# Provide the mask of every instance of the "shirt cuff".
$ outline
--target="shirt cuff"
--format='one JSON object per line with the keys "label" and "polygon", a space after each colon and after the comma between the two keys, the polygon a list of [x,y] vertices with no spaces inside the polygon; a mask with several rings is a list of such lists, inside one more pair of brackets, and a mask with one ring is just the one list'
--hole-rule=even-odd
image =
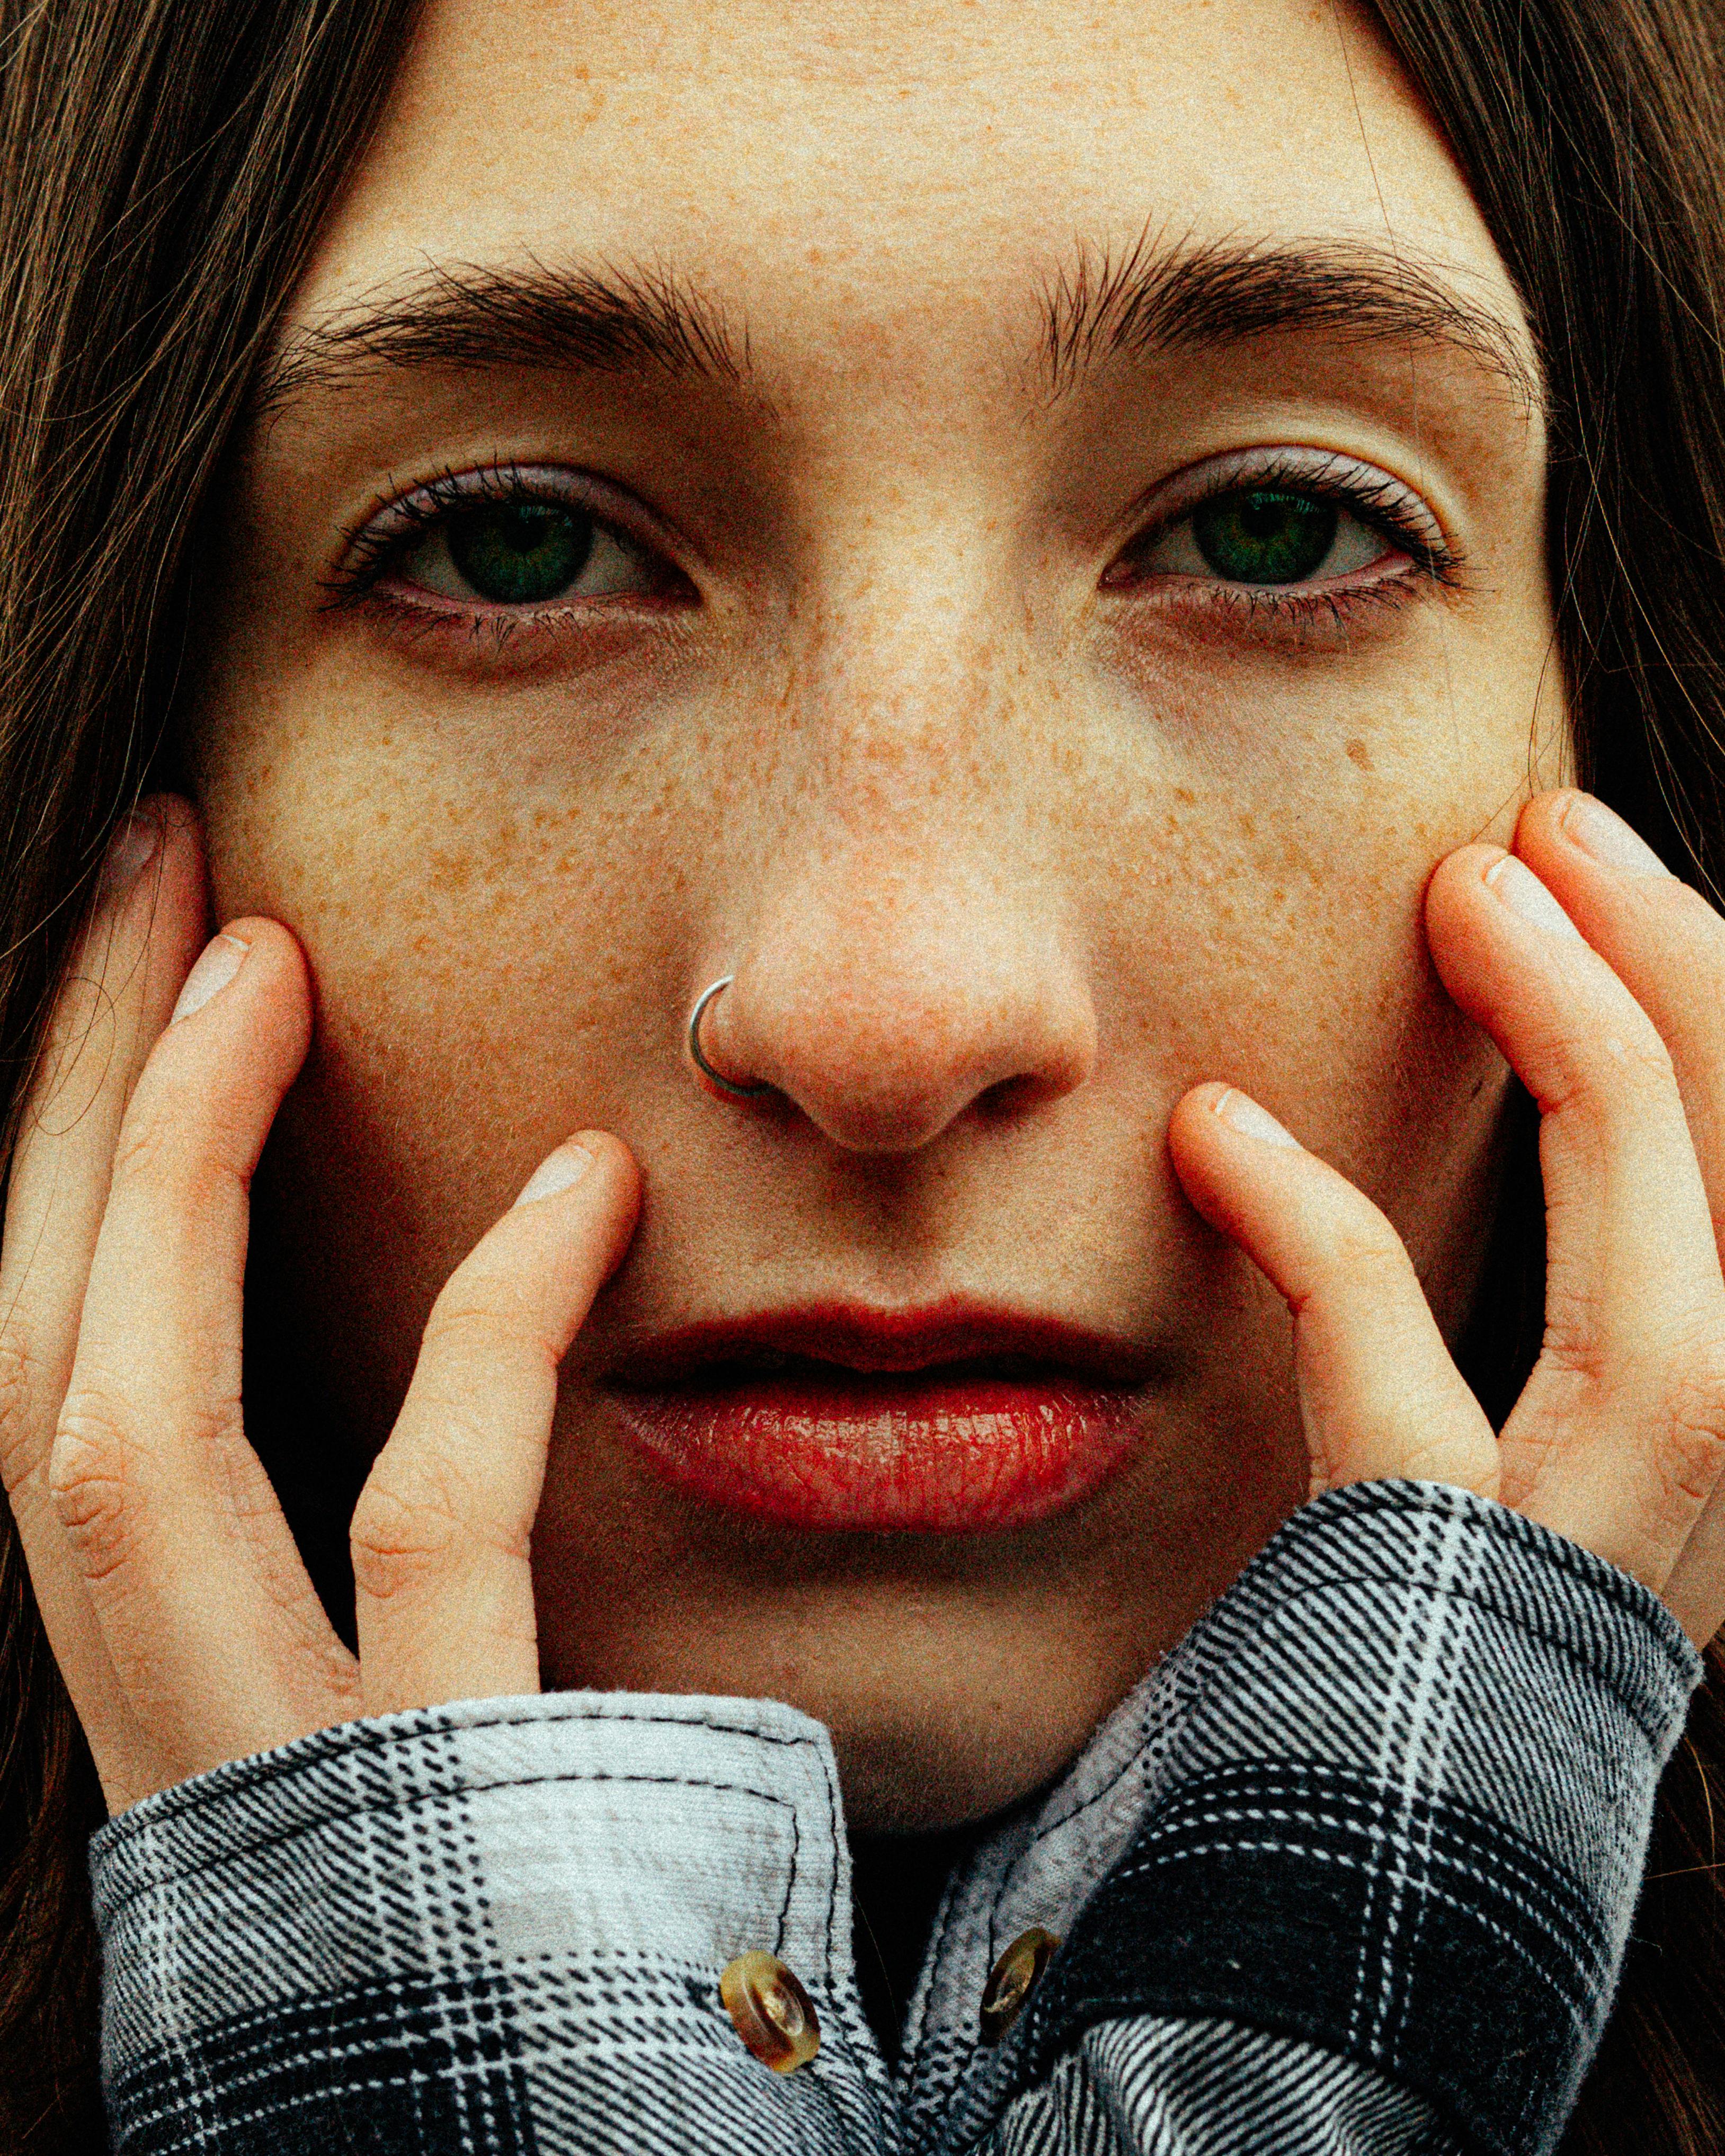
{"label": "shirt cuff", "polygon": [[1177,1651],[1180,1731],[1142,1823],[1034,2001],[1019,2067],[1020,2084],[1043,2077],[1091,2026],[1134,2014],[1211,2015],[1307,2039],[1427,2095],[1470,2147],[1519,2156],[1552,2146],[1573,2103],[1608,2013],[1639,1884],[1659,1774],[1680,1733],[1702,1662],[1663,1603],[1614,1566],[1497,1504],[1440,1485],[1378,1481],[1350,1486],[1301,1509]]}
{"label": "shirt cuff", "polygon": [[[117,1817],[94,1838],[90,1861],[105,1958],[103,2081],[120,2149],[342,2147],[357,2112],[382,2145],[562,2148],[623,2148],[656,2053],[697,2122],[705,2107],[728,2136],[764,2102],[851,2114],[859,2143],[875,2139],[880,2068],[855,1997],[834,1762],[825,1731],[777,1702],[612,1694],[561,1694],[474,1702],[340,1726],[176,1785]],[[721,1969],[748,1949],[765,1949],[789,1964],[814,2001],[823,2039],[814,2065],[783,2082],[746,2052],[719,1997]]]}

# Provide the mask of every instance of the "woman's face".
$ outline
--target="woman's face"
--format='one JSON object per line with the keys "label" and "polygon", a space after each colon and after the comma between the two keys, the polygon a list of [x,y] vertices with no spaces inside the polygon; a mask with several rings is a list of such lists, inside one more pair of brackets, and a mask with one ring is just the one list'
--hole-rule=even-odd
{"label": "woman's face", "polygon": [[[273,914],[304,942],[318,993],[316,1046],[273,1141],[270,1232],[316,1365],[362,1455],[387,1433],[440,1283],[547,1149],[583,1124],[614,1129],[640,1161],[646,1199],[635,1242],[567,1359],[535,1553],[547,1684],[779,1696],[831,1724],[855,1819],[907,1826],[979,1814],[1046,1779],[1305,1492],[1286,1310],[1184,1202],[1163,1148],[1170,1108],[1199,1079],[1235,1081],[1373,1195],[1403,1232],[1452,1339],[1472,1292],[1505,1075],[1495,1051],[1450,1007],[1423,953],[1420,896],[1433,863],[1559,775],[1562,713],[1542,554],[1543,444],[1524,320],[1479,214],[1433,126],[1358,11],[1283,0],[1038,5],[436,0],[289,314],[272,389],[228,497],[193,751],[219,914]],[[701,1036],[716,1065],[775,1090],[740,1103],[701,1086],[684,1048],[695,998],[729,973]]]}

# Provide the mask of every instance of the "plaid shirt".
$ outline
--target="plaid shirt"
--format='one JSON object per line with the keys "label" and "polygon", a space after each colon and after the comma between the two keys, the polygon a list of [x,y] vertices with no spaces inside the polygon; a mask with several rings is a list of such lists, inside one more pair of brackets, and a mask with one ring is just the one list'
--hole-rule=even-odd
{"label": "plaid shirt", "polygon": [[[336,1727],[162,1792],[102,1829],[91,1856],[105,1953],[104,2062],[115,2148],[236,2156],[498,2151],[498,2156],[1129,2156],[1537,2153],[1555,2143],[1605,2020],[1635,1901],[1659,1771],[1677,1738],[1700,1663],[1662,1604],[1611,1566],[1501,1507],[1435,1485],[1361,1484],[1307,1506],[1101,1729],[1043,1807],[983,1844],[948,1886],[896,2066],[886,2066],[864,2019],[850,1957],[848,1866],[833,1753],[819,1725],[775,1702],[614,1694],[479,1701]],[[779,1955],[808,1988],[823,2035],[813,2062],[778,2076],[745,2050],[720,1999],[720,1969],[750,1948]],[[1003,2043],[981,2042],[978,2006],[994,1958],[1031,1925],[1065,1940]]]}

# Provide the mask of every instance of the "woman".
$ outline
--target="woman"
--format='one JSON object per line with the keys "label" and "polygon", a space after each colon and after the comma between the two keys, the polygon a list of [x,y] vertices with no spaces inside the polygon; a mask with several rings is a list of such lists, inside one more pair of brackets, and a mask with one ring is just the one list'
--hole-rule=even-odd
{"label": "woman", "polygon": [[[11,1550],[9,2085],[24,2146],[90,2146],[91,1967],[82,1840],[100,1822],[45,1635],[94,1753],[106,1808],[96,1890],[107,1928],[110,2102],[124,2146],[1054,2133],[1050,2104],[1318,2088],[1313,2131],[1377,2146],[1543,2145],[1560,2125],[1609,1993],[1640,1830],[1604,1835],[1563,1744],[1592,1732],[1628,1819],[1721,1610],[1715,1139],[1720,929],[1657,857],[1712,887],[1717,822],[1719,59],[1698,10],[1048,10],[1001,27],[962,11],[19,10],[7,41],[6,1033],[18,1079],[5,1260]],[[1266,1873],[1235,1845],[1166,1967],[1129,1885],[1199,1702],[1301,1695],[1283,1737],[1311,1781],[1327,1703],[1404,1673],[1386,1640],[1463,1607],[1415,1562],[1423,1537],[1499,1584],[1443,1635],[1443,1744],[1406,1753],[1423,1799],[1463,1758],[1502,1876],[1538,1814],[1589,1850],[1576,1922],[1604,1938],[1571,2025],[1471,1995],[1435,1917],[1369,2037],[1203,1959],[1229,1938],[1311,1971],[1318,1872],[1283,1834]],[[1712,2145],[1710,1695],[1577,2146]],[[444,1845],[413,1807],[461,1786],[485,1904],[446,1911],[450,1935],[599,1941],[533,2043],[490,1964],[404,2035],[391,1897]],[[842,1920],[829,1729],[858,1851],[880,2041],[906,2046],[900,2096],[886,2079],[820,1924]],[[329,2108],[331,1969],[362,1974],[393,2051]],[[1501,1630],[1518,1595],[1592,1645],[1584,1701]],[[804,2063],[805,2009],[752,1946],[809,1977],[824,2052],[781,2087],[735,2035]],[[1304,1564],[1340,1591],[1374,1549],[1384,1601],[1322,1603],[1360,1634],[1324,1645]],[[523,2112],[490,2050],[580,2061]],[[1100,2059],[1108,1986],[1134,1969],[1135,2050]],[[1309,1486],[1418,1478],[1304,1512],[1231,1591]],[[1506,1057],[1548,1110],[1546,1296],[1532,1117]],[[1514,1820],[1483,1765],[1524,1716]],[[319,1793],[261,1853],[242,1815]],[[1640,1753],[1611,1717],[1630,1658],[1646,1723]],[[1016,2030],[1006,2009],[1040,1974],[1049,1930],[1070,1937]],[[959,1864],[907,2030],[902,1995]]]}

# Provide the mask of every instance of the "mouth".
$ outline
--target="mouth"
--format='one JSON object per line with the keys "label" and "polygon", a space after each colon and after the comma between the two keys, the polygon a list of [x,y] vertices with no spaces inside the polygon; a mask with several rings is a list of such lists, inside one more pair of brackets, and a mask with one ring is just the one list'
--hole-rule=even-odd
{"label": "mouth", "polygon": [[1130,1455],[1142,1422],[1147,1368],[1125,1343],[1071,1327],[953,1300],[919,1310],[882,1312],[834,1304],[692,1327],[648,1341],[607,1388],[624,1430],[656,1472],[684,1495],[804,1530],[973,1533],[1027,1527],[1076,1506],[1111,1479]]}

